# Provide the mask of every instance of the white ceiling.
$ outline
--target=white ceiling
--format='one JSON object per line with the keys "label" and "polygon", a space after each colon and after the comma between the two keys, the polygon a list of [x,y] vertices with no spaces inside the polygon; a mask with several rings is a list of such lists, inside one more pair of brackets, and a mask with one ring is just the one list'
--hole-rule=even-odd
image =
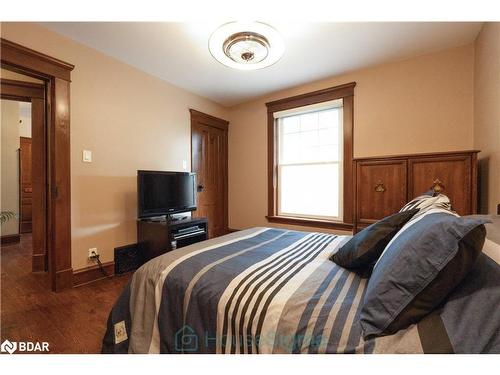
{"label": "white ceiling", "polygon": [[406,58],[438,50],[466,44],[473,41],[481,28],[481,23],[298,23],[268,22],[282,34],[286,48],[283,58],[273,66],[258,71],[243,71],[231,69],[215,61],[208,50],[208,38],[221,23],[149,23],[109,22],[102,23],[88,22],[70,23],[42,23],[45,27],[107,54],[173,84],[227,106],[234,105],[271,92],[373,65]]}

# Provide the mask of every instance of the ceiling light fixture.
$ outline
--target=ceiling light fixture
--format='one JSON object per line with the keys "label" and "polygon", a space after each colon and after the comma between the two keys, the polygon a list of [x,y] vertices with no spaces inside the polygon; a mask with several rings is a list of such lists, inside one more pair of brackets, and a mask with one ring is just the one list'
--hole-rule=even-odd
{"label": "ceiling light fixture", "polygon": [[242,70],[254,70],[267,67],[275,63],[282,57],[284,50],[284,45],[282,37],[274,28],[266,24],[258,22],[246,23],[233,22],[222,25],[211,36],[209,40],[209,49],[213,57],[221,63],[229,67]]}

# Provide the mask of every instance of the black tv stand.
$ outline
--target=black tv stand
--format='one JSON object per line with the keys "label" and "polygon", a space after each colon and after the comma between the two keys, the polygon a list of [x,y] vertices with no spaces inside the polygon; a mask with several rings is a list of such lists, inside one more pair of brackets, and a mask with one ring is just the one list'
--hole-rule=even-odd
{"label": "black tv stand", "polygon": [[137,233],[138,243],[143,254],[144,261],[147,261],[155,257],[177,248],[179,248],[208,239],[208,222],[206,218],[195,218],[188,216],[169,221],[167,217],[162,220],[151,220],[151,218],[145,219],[139,219],[137,222]]}
{"label": "black tv stand", "polygon": [[157,222],[175,222],[188,219],[190,217],[188,216],[175,216],[168,214],[166,215],[158,216],[140,219],[138,219],[142,221]]}

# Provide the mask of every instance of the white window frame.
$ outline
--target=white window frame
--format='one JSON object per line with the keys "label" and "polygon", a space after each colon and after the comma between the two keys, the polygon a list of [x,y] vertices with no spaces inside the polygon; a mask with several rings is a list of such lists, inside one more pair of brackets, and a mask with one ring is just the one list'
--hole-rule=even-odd
{"label": "white window frame", "polygon": [[[277,112],[273,114],[275,121],[276,130],[275,134],[277,135],[276,144],[277,148],[276,153],[276,174],[277,178],[276,185],[277,198],[276,207],[278,216],[296,218],[315,219],[326,220],[334,222],[343,222],[344,206],[344,152],[343,148],[344,144],[343,109],[343,98],[334,100]],[[315,162],[289,163],[280,163],[282,149],[281,144],[283,136],[280,121],[284,118],[314,112],[319,112],[336,108],[342,108],[339,124],[339,160],[335,161]],[[281,210],[281,175],[283,166],[323,165],[322,164],[339,165],[338,208],[338,216],[330,216],[314,215],[291,213],[285,212]]]}

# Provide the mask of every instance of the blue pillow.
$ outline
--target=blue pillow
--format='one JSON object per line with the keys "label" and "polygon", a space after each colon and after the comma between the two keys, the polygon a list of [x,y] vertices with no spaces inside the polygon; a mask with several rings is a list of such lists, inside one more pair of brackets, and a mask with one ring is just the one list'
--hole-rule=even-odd
{"label": "blue pillow", "polygon": [[400,212],[387,217],[365,228],[355,235],[334,254],[329,259],[342,267],[355,271],[364,277],[369,275],[374,265],[390,241],[397,233],[419,210],[413,209]]}
{"label": "blue pillow", "polygon": [[369,280],[360,316],[360,321],[365,339],[372,337],[392,334],[415,323],[436,308],[449,293],[454,289],[473,267],[484,243],[486,231],[484,225],[489,220],[482,218],[460,217],[450,213],[429,211],[429,213],[407,223],[388,245],[377,263]]}

